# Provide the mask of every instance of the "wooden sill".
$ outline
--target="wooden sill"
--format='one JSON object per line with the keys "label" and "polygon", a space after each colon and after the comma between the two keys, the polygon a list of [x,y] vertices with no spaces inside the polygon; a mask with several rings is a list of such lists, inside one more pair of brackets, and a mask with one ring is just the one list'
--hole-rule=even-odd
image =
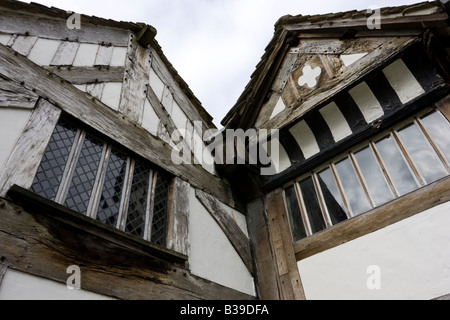
{"label": "wooden sill", "polygon": [[294,243],[294,250],[297,261],[305,259],[319,253],[333,248],[371,233],[408,218],[439,205],[450,201],[450,175],[438,181],[424,187],[375,209],[366,213],[341,223],[328,229]]}
{"label": "wooden sill", "polygon": [[188,256],[176,252],[149,242],[127,233],[106,225],[96,220],[83,215],[54,202],[44,198],[30,191],[16,185],[9,189],[7,196],[8,198],[28,211],[37,214],[45,216],[67,225],[74,227],[82,232],[92,234],[136,253],[168,262],[183,264],[188,261]]}

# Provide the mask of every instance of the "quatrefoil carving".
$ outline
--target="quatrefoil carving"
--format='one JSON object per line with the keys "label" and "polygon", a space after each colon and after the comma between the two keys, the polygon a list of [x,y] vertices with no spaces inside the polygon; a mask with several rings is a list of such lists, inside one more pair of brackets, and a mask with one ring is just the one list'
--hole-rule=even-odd
{"label": "quatrefoil carving", "polygon": [[298,85],[303,86],[307,85],[310,89],[314,88],[317,84],[318,83],[318,79],[322,73],[322,69],[319,67],[313,68],[309,65],[308,65],[303,68],[303,74],[298,80]]}

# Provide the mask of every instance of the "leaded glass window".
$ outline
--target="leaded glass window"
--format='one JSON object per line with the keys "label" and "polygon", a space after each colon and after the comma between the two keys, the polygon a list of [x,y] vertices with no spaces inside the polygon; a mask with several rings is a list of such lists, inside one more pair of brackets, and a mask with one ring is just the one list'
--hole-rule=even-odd
{"label": "leaded glass window", "polygon": [[56,202],[107,225],[162,246],[166,244],[168,217],[168,200],[173,176],[159,169],[127,152],[123,151],[120,147],[107,142],[94,133],[77,127],[62,118],[56,126],[46,150],[30,190],[43,197]]}

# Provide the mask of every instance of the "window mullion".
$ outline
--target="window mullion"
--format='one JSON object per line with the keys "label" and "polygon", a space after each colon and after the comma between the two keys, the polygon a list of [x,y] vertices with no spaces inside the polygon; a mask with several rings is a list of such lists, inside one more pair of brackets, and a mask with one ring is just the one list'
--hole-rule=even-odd
{"label": "window mullion", "polygon": [[84,130],[79,129],[75,138],[75,142],[68,159],[67,164],[64,171],[58,191],[55,198],[55,202],[60,203],[58,204],[63,204],[67,195],[70,185],[76,166],[77,162],[81,152],[86,134]]}
{"label": "window mullion", "polygon": [[99,168],[98,166],[97,174],[94,185],[90,201],[88,207],[87,212],[87,216],[92,218],[96,218],[99,203],[100,199],[100,195],[102,191],[109,159],[111,152],[112,146],[105,144],[104,145],[101,158]]}
{"label": "window mullion", "polygon": [[151,170],[149,177],[149,186],[147,194],[146,209],[146,221],[145,228],[144,239],[151,241],[152,231],[153,220],[154,202],[154,196],[156,184],[157,177],[157,173],[155,170]]}
{"label": "window mullion", "polygon": [[323,217],[328,228],[333,226],[329,213],[327,206],[325,202],[323,194],[319,181],[317,177],[317,174],[313,174],[312,177],[314,183],[315,189],[320,207],[322,212]]}
{"label": "window mullion", "polygon": [[300,206],[300,209],[305,227],[307,235],[308,236],[314,235],[313,234],[312,229],[308,216],[306,208],[304,202],[303,196],[298,183],[295,183],[295,189],[297,194],[297,198]]}
{"label": "window mullion", "polygon": [[353,153],[350,153],[349,157],[354,170],[355,170],[356,174],[365,194],[369,201],[372,208],[376,207],[375,203],[370,193],[363,175],[355,157]]}
{"label": "window mullion", "polygon": [[342,183],[340,179],[338,173],[337,175],[337,170],[334,163],[330,165],[331,171],[333,175],[337,186],[340,193],[345,206],[346,212],[348,216],[349,219],[353,217],[354,215],[346,195],[343,188]]}
{"label": "window mullion", "polygon": [[397,144],[400,149],[401,152],[405,158],[411,169],[414,176],[421,187],[425,186],[427,183],[418,170],[412,159],[401,140],[401,139],[398,134],[397,131],[393,130],[392,135]]}
{"label": "window mullion", "polygon": [[392,179],[388,172],[386,167],[378,150],[375,144],[371,142],[369,145],[374,154],[377,161],[380,166],[384,176],[388,184],[388,185],[393,193],[394,197],[396,198],[400,197],[400,195],[397,189],[394,184]]}
{"label": "window mullion", "polygon": [[133,179],[133,174],[135,165],[135,161],[129,157],[127,160],[127,171],[125,175],[125,179],[123,187],[124,191],[122,194],[122,198],[119,213],[119,217],[117,223],[117,228],[123,231],[125,230],[126,219],[127,217],[128,207],[132,185]]}

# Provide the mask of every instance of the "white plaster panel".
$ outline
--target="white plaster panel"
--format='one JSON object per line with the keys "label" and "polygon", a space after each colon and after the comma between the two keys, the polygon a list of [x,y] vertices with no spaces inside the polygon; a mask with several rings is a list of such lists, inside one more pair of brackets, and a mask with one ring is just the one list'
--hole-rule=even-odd
{"label": "white plaster panel", "polygon": [[351,96],[358,106],[364,116],[367,123],[371,123],[380,118],[384,116],[384,110],[366,82],[362,82],[362,83],[349,90]]}
{"label": "white plaster panel", "polygon": [[176,101],[173,101],[172,112],[170,115],[173,121],[178,129],[184,129],[186,128],[186,124],[188,119],[181,108]]}
{"label": "white plaster panel", "polygon": [[127,53],[127,47],[114,47],[112,54],[110,65],[111,66],[116,66],[120,67],[121,66],[125,66],[125,64]]}
{"label": "white plaster panel", "polygon": [[309,158],[320,152],[320,148],[319,147],[316,139],[313,133],[306,122],[303,120],[297,124],[290,129],[291,133],[301,148],[305,159]]}
{"label": "white plaster panel", "polygon": [[215,221],[195,196],[195,190],[191,187],[190,196],[190,209],[189,234],[190,238],[191,252],[189,258],[189,265],[193,274],[208,280],[250,295],[255,295],[253,278],[227,238]]}
{"label": "white plaster panel", "polygon": [[[261,143],[261,148],[263,148],[267,153],[272,162],[275,167],[276,173],[279,173],[284,171],[290,167],[292,165],[288,155],[283,146],[279,141],[278,139],[272,139],[269,143],[265,142]],[[272,150],[274,146],[278,149],[278,157],[274,154],[275,150]]]}
{"label": "white plaster panel", "polygon": [[8,269],[0,287],[0,300],[72,300],[114,300],[113,298],[98,294],[83,290],[70,290],[65,284],[39,277],[17,271],[12,269]]}
{"label": "white plaster panel", "polygon": [[165,86],[163,82],[153,69],[151,67],[149,79],[151,88],[152,88],[155,93],[160,101],[162,100],[162,96],[165,88]]}
{"label": "white plaster panel", "polygon": [[394,89],[403,104],[405,104],[410,101],[426,93],[420,84],[402,60],[400,58],[384,69],[383,72],[391,85]]}
{"label": "white plaster panel", "polygon": [[[377,300],[427,300],[436,298],[450,293],[450,230],[450,203],[446,203],[370,234],[298,262],[299,269],[307,299],[314,300],[357,300],[364,299]],[[378,266],[380,271],[380,289],[370,289],[367,283],[373,280],[374,273],[368,272],[369,266]]]}
{"label": "white plaster panel", "polygon": [[95,62],[95,61],[99,47],[99,45],[93,44],[83,43],[81,44],[80,44],[74,60],[73,62],[73,66],[94,66]]}
{"label": "white plaster panel", "polygon": [[32,113],[32,110],[14,109],[4,108],[0,106],[0,136],[2,137],[0,140],[0,174],[4,169],[6,164],[9,158],[12,153],[17,142],[28,122]]}
{"label": "white plaster panel", "polygon": [[270,118],[271,119],[272,119],[280,113],[286,109],[285,103],[284,102],[282,98],[283,97],[280,97],[276,105]]}
{"label": "white plaster panel", "polygon": [[13,46],[12,44],[12,49],[13,49],[17,52],[22,55],[27,56],[30,52],[38,38],[37,37],[27,36],[18,36],[15,40]]}
{"label": "white plaster panel", "polygon": [[11,35],[7,34],[0,34],[0,43],[6,46],[9,42],[11,38]]}
{"label": "white plaster panel", "polygon": [[97,54],[95,61],[95,65],[109,66],[111,62],[114,47],[110,46],[99,46]]}
{"label": "white plaster panel", "polygon": [[101,98],[101,101],[114,110],[118,110],[119,108],[121,96],[122,86],[122,82],[113,82],[109,83],[105,83]]}
{"label": "white plaster panel", "polygon": [[27,59],[29,59],[38,65],[43,66],[49,66],[60,45],[60,41],[39,38],[30,52]]}
{"label": "white plaster panel", "polygon": [[362,58],[368,54],[369,53],[359,53],[357,54],[341,55],[340,57],[346,67],[350,66],[351,65]]}
{"label": "white plaster panel", "polygon": [[351,135],[352,131],[347,121],[338,107],[334,101],[321,109],[320,112],[325,120],[333,135],[335,142],[338,142],[343,139]]}
{"label": "white plaster panel", "polygon": [[150,103],[146,98],[145,100],[143,118],[142,123],[142,127],[151,133],[155,136],[157,136],[159,124],[160,121],[158,117]]}

